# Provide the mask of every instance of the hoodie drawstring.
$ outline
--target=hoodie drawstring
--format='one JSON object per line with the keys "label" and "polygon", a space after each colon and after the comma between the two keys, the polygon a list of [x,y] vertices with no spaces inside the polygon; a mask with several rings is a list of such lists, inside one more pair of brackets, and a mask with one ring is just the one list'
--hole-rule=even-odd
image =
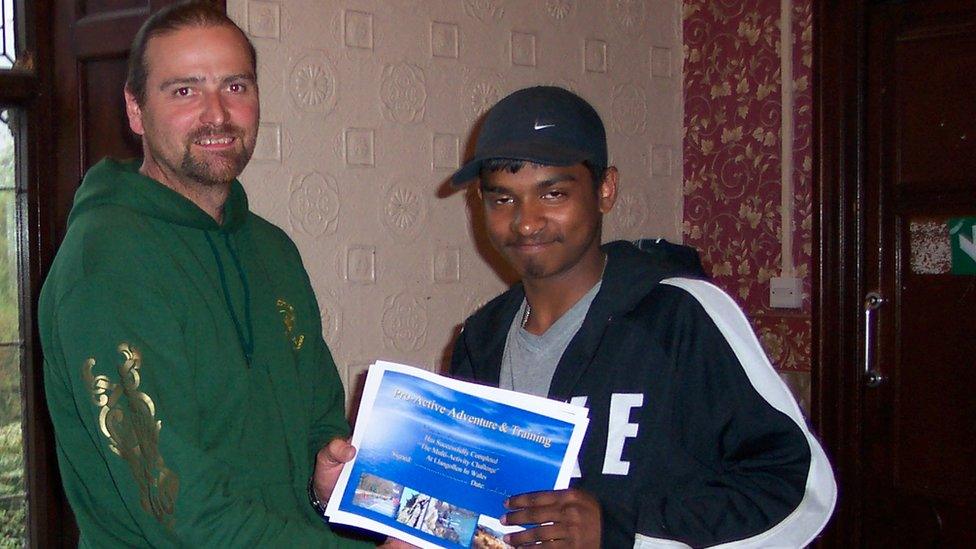
{"label": "hoodie drawstring", "polygon": [[230,253],[242,285],[244,296],[244,305],[245,327],[242,327],[234,309],[226,279],[225,270],[218,251],[208,231],[204,231],[205,236],[216,262],[226,306],[233,321],[246,362],[250,367],[254,349],[253,327],[251,318],[250,295],[249,288],[246,277],[238,257],[231,244],[229,233],[224,233],[225,243]]}

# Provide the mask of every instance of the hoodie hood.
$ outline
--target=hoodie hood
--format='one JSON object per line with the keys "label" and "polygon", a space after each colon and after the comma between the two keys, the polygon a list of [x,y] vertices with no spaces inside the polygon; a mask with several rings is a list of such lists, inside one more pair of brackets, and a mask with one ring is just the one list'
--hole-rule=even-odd
{"label": "hoodie hood", "polygon": [[[554,377],[554,385],[550,387],[550,397],[560,399],[568,398],[568,392],[579,377],[596,348],[606,326],[612,318],[621,316],[634,309],[663,279],[675,277],[708,278],[701,266],[697,250],[658,239],[633,242],[613,241],[600,247],[608,255],[601,288],[591,304],[583,325],[561,359],[559,368],[574,370]],[[465,324],[465,346],[473,364],[490,364],[490,377],[478,381],[497,384],[501,357],[509,327],[525,296],[523,284],[517,283],[508,291],[497,297],[468,318]]]}
{"label": "hoodie hood", "polygon": [[139,173],[140,160],[118,161],[106,158],[90,168],[76,194],[73,207],[68,220],[68,226],[85,218],[88,212],[95,212],[102,207],[123,208],[171,225],[200,230],[214,261],[214,265],[227,312],[234,325],[245,360],[250,364],[254,348],[254,330],[252,321],[250,288],[247,272],[236,249],[241,244],[236,242],[239,229],[245,226],[248,216],[248,205],[245,192],[236,178],[232,183],[223,210],[223,223],[219,224],[208,214],[187,198],[153,179]]}
{"label": "hoodie hood", "polygon": [[603,245],[602,249],[608,256],[601,289],[604,296],[613,296],[612,299],[601,300],[600,308],[606,307],[608,313],[615,314],[628,311],[637,305],[662,279],[680,277],[704,279],[708,278],[702,267],[698,253],[694,248],[671,243],[663,239],[646,239],[634,242],[622,241],[614,241]]}
{"label": "hoodie hood", "polygon": [[232,182],[228,198],[224,206],[223,224],[218,224],[213,218],[184,196],[153,179],[139,173],[140,160],[117,161],[105,158],[89,170],[75,195],[73,207],[69,216],[68,225],[89,211],[101,206],[112,205],[132,210],[147,216],[178,225],[205,230],[218,230],[222,232],[234,232],[245,223],[248,212],[248,203],[243,187],[236,179]]}

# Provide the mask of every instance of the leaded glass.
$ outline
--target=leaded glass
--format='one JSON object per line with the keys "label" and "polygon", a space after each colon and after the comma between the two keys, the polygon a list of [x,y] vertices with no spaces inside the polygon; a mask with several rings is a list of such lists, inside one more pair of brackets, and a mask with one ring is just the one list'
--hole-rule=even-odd
{"label": "leaded glass", "polygon": [[0,111],[0,547],[22,546],[26,544],[26,517],[24,471],[24,452],[22,436],[21,389],[21,357],[23,350],[23,339],[20,329],[20,296],[19,255],[17,234],[18,224],[16,172],[16,148],[15,135],[10,131],[11,119],[19,113],[5,109]]}
{"label": "leaded glass", "polygon": [[2,36],[2,41],[0,41],[0,69],[8,69],[12,67],[16,59],[14,9],[14,0],[0,0],[0,36]]}

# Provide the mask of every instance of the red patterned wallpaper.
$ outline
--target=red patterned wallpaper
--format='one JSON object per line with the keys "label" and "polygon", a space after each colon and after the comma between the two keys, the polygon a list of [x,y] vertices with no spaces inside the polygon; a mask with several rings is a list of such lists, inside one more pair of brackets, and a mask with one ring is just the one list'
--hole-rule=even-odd
{"label": "red patterned wallpaper", "polygon": [[796,275],[802,280],[805,294],[802,309],[774,309],[769,306],[769,278],[781,275],[782,168],[781,139],[782,114],[779,0],[685,0],[683,5],[684,57],[684,203],[683,230],[685,243],[697,247],[715,282],[738,300],[750,318],[772,362],[779,370],[808,372],[810,368],[811,327],[810,312],[812,132],[812,37],[811,32],[812,0],[793,0],[792,18],[794,107],[793,116],[793,263]]}

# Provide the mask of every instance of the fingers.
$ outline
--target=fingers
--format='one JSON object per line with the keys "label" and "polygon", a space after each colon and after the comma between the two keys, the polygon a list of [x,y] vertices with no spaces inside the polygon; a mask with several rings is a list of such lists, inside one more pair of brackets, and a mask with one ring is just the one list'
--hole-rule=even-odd
{"label": "fingers", "polygon": [[562,522],[582,520],[586,518],[583,514],[586,509],[596,503],[591,496],[579,490],[570,489],[566,490],[533,492],[509,497],[505,504],[508,509],[514,509],[503,517],[503,524],[539,524],[547,522]]}
{"label": "fingers", "polygon": [[501,518],[502,524],[539,525],[507,536],[506,541],[515,546],[540,543],[554,547],[599,547],[601,534],[601,513],[599,504],[589,493],[576,489],[527,493],[510,497],[506,502],[506,507],[512,510]]}
{"label": "fingers", "polygon": [[316,497],[323,502],[329,499],[341,472],[343,464],[352,460],[356,454],[356,449],[346,439],[336,438],[320,449],[316,456],[316,463],[313,475],[313,487]]}
{"label": "fingers", "polygon": [[505,504],[508,509],[518,509],[555,504],[560,498],[562,493],[569,492],[567,489],[560,491],[548,491],[530,492],[509,497],[506,501]]}
{"label": "fingers", "polygon": [[572,544],[569,533],[564,527],[553,524],[551,525],[546,525],[510,534],[505,539],[506,543],[515,547],[541,544],[553,547],[567,546],[571,548]]}
{"label": "fingers", "polygon": [[542,507],[533,507],[512,511],[503,516],[501,520],[502,524],[509,525],[529,525],[542,524],[548,522],[552,522],[552,518],[559,516],[559,509],[555,506],[544,506]]}
{"label": "fingers", "polygon": [[335,438],[320,450],[317,455],[317,460],[322,466],[330,468],[351,461],[356,453],[356,449],[347,440],[340,438]]}

